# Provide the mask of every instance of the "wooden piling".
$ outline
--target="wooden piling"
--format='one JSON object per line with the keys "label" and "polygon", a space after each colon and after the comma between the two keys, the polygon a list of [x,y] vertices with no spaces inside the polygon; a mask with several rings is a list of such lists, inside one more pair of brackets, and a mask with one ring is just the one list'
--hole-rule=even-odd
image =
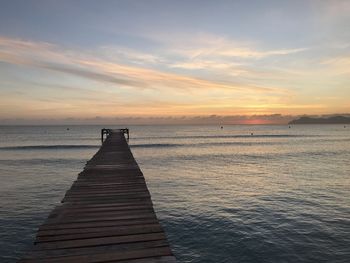
{"label": "wooden piling", "polygon": [[[64,197],[61,205],[55,208],[44,223],[38,230],[34,245],[31,251],[18,262],[23,263],[68,263],[73,262],[85,263],[110,262],[133,263],[151,263],[176,262],[169,245],[165,234],[154,211],[152,201],[143,175],[130,150],[124,134],[129,137],[128,129],[115,130],[105,129],[101,131],[102,146],[85,167]],[[104,135],[108,136],[104,141]]]}

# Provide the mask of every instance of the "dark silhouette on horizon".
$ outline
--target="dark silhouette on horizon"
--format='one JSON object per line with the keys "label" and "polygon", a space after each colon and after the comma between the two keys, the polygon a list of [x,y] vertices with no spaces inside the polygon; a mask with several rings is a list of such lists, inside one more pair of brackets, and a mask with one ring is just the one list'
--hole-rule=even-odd
{"label": "dark silhouette on horizon", "polygon": [[290,121],[289,124],[350,124],[350,117],[340,116],[336,116],[325,118],[317,118],[309,117],[303,116],[305,117],[301,117],[298,119]]}

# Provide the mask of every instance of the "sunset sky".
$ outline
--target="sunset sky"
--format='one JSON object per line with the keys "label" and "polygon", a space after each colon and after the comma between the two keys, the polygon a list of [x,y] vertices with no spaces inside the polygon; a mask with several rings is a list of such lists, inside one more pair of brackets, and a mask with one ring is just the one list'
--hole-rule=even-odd
{"label": "sunset sky", "polygon": [[83,123],[104,120],[124,121],[130,119],[142,122],[146,120],[160,121],[201,120],[221,119],[225,122],[259,123],[264,121],[275,123],[284,122],[294,116],[305,114],[320,115],[350,112],[350,1],[151,1],[62,1],[28,1],[2,0],[0,11],[0,123],[57,122],[72,120]]}

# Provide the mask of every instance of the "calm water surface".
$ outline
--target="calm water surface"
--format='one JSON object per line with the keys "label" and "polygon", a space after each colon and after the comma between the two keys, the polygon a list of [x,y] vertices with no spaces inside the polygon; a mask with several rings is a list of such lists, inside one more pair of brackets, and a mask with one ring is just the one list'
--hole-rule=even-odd
{"label": "calm water surface", "polygon": [[[301,125],[289,127],[285,126],[225,126],[222,131],[216,126],[131,126],[131,144],[134,155],[145,175],[157,213],[166,231],[174,252],[180,262],[202,262],[206,263],[237,262],[350,262],[350,126],[334,125]],[[61,199],[87,161],[97,150],[100,144],[99,135],[101,126],[71,126],[69,131],[64,126],[0,127],[0,262],[14,262],[30,248],[37,228]]]}

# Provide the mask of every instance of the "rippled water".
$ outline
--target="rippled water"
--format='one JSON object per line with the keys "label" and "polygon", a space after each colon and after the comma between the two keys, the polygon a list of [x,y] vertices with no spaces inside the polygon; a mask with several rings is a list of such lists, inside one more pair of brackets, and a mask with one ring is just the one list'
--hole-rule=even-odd
{"label": "rippled water", "polygon": [[[225,126],[223,130],[216,126],[130,126],[132,150],[146,178],[158,215],[166,231],[174,252],[180,262],[350,262],[350,127],[339,125],[302,125],[289,127],[285,126]],[[99,137],[101,126],[71,126],[69,130],[61,126],[38,126],[34,127],[0,127],[0,262],[14,262],[30,248],[37,228],[47,216],[49,212],[61,199],[86,162],[96,151],[100,143]]]}

